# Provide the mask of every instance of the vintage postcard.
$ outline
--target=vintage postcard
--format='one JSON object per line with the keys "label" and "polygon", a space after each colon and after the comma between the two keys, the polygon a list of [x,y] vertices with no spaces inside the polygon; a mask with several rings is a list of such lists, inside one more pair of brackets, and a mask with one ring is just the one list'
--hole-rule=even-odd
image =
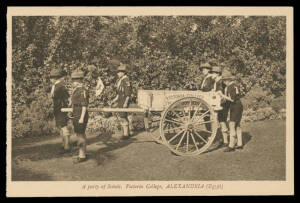
{"label": "vintage postcard", "polygon": [[294,195],[294,171],[293,46],[293,7],[8,7],[7,12],[7,191],[7,197],[120,196],[211,196],[234,195]]}

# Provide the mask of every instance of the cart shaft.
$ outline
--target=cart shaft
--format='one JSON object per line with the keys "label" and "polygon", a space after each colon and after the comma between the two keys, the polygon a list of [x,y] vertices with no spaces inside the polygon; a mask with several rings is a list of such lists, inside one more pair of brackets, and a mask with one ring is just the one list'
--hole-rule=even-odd
{"label": "cart shaft", "polygon": [[[139,113],[139,112],[141,113],[145,112],[145,110],[141,108],[117,108],[105,107],[103,108],[88,108],[88,112],[124,112]],[[62,107],[61,112],[71,112],[74,110],[71,108],[63,108]]]}

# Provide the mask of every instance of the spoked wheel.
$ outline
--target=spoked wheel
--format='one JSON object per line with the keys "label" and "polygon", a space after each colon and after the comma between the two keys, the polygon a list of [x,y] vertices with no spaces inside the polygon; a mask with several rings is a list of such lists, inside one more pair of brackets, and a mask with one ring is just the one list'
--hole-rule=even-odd
{"label": "spoked wheel", "polygon": [[178,155],[185,156],[190,156],[199,154],[207,150],[213,142],[216,135],[218,122],[215,113],[208,103],[203,100],[199,98],[193,97],[188,97],[176,101],[169,106],[163,113],[161,118],[160,127],[160,134],[163,141],[166,146],[173,152]]}

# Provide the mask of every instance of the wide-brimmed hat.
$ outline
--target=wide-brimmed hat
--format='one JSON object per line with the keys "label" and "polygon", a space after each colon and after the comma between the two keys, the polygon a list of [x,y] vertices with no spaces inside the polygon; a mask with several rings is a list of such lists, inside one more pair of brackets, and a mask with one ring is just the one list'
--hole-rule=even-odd
{"label": "wide-brimmed hat", "polygon": [[88,65],[87,68],[89,72],[93,72],[97,70],[96,66],[94,65]]}
{"label": "wide-brimmed hat", "polygon": [[63,76],[63,74],[62,70],[58,68],[55,68],[51,70],[50,73],[50,77],[53,77],[51,78],[55,77],[59,77]]}
{"label": "wide-brimmed hat", "polygon": [[210,64],[208,63],[203,63],[200,65],[200,69],[207,68],[207,69],[211,69],[212,68]]}
{"label": "wide-brimmed hat", "polygon": [[117,68],[117,72],[126,72],[127,70],[125,65],[123,64],[122,64]]}
{"label": "wide-brimmed hat", "polygon": [[78,70],[74,71],[71,75],[71,78],[74,79],[82,79],[84,76],[84,72],[80,70]]}
{"label": "wide-brimmed hat", "polygon": [[120,60],[116,59],[112,59],[109,61],[110,65],[113,65],[111,66],[116,67],[120,66],[121,63]]}
{"label": "wide-brimmed hat", "polygon": [[211,72],[220,73],[222,72],[221,67],[217,66],[213,66],[211,70]]}
{"label": "wide-brimmed hat", "polygon": [[232,80],[236,78],[235,76],[231,74],[232,73],[227,70],[224,70],[222,74],[222,79],[225,80]]}

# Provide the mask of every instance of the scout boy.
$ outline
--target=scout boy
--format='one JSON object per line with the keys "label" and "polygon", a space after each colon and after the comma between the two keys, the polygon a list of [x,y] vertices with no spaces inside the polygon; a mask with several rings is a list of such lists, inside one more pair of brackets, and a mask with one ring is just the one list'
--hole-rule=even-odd
{"label": "scout boy", "polygon": [[88,65],[90,66],[87,66],[88,71],[86,77],[89,82],[89,83],[87,87],[91,88],[91,86],[95,85],[90,82],[91,80],[92,82],[92,78],[97,78],[95,90],[95,96],[97,97],[101,96],[102,93],[105,87],[102,80],[100,75],[98,74],[96,66],[92,65]]}
{"label": "scout boy", "polygon": [[212,74],[210,73],[212,68],[210,64],[209,63],[205,63],[200,65],[200,70],[201,68],[202,72],[204,75],[205,76],[201,83],[201,85],[200,90],[204,92],[207,92],[212,91],[214,83],[214,79],[212,78]]}
{"label": "scout boy", "polygon": [[53,85],[52,86],[51,92],[51,96],[53,100],[53,107],[54,111],[53,111],[56,123],[56,127],[60,130],[60,135],[62,138],[62,148],[60,152],[58,152],[62,154],[70,151],[70,132],[67,126],[68,121],[68,117],[66,112],[61,112],[61,108],[65,108],[68,107],[68,101],[69,95],[67,90],[63,81],[63,74],[61,70],[59,69],[52,69],[50,73],[50,80]]}
{"label": "scout boy", "polygon": [[89,116],[87,111],[89,99],[88,91],[83,87],[83,81],[84,73],[78,70],[73,72],[71,76],[72,80],[73,87],[73,91],[71,99],[71,102],[73,110],[73,119],[74,132],[76,133],[77,137],[77,144],[79,148],[79,155],[74,161],[74,163],[77,163],[82,162],[86,160],[86,137],[85,132],[87,125]]}
{"label": "scout boy", "polygon": [[[117,69],[118,80],[116,85],[117,91],[117,96],[112,100],[112,104],[115,104],[116,107],[121,108],[127,108],[129,107],[131,92],[131,87],[129,79],[127,75],[126,74],[126,66],[122,63]],[[132,121],[131,123],[129,118],[128,120],[128,113],[124,112],[121,112],[116,115],[119,117],[123,131],[123,134],[122,139],[128,139],[130,135],[129,131],[133,131]]]}
{"label": "scout boy", "polygon": [[[218,116],[217,114],[218,122],[220,123],[222,135],[223,137],[223,145],[222,147],[228,146],[228,129],[226,124],[228,115],[229,107],[230,104],[228,100],[224,99],[223,99],[221,104],[222,108],[222,110],[218,111]],[[225,94],[225,85],[222,79],[222,71],[220,67],[218,66],[213,66],[211,71],[212,77],[214,80],[214,84],[213,89],[214,91],[223,95]]]}
{"label": "scout boy", "polygon": [[[205,77],[204,78],[201,83],[200,90],[204,92],[208,92],[213,90],[214,83],[214,79],[212,78],[212,74],[210,72],[212,68],[210,64],[209,63],[205,63],[200,65],[200,68]],[[211,131],[211,125],[210,123],[206,123],[205,125],[207,130]],[[210,120],[210,116],[206,116],[205,118],[204,116],[204,121],[208,121]]]}
{"label": "scout boy", "polygon": [[229,97],[233,100],[229,105],[230,119],[229,123],[230,137],[230,141],[228,147],[223,151],[226,152],[231,152],[235,150],[236,149],[241,149],[243,148],[242,137],[242,130],[240,124],[242,116],[243,110],[243,106],[240,99],[240,91],[235,81],[236,77],[230,74],[231,73],[227,73],[227,74],[223,76],[224,83],[226,84],[225,93],[225,95]]}

